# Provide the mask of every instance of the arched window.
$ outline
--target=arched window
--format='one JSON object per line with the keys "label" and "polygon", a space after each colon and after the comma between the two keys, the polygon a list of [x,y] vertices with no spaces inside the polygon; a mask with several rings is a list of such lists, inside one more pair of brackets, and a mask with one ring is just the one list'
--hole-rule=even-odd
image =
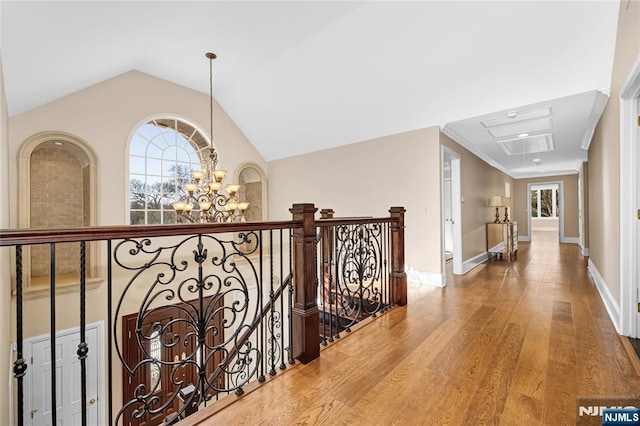
{"label": "arched window", "polygon": [[134,134],[130,142],[129,157],[129,192],[130,224],[168,224],[175,223],[175,213],[170,203],[187,198],[183,185],[191,180],[191,171],[200,170],[203,156],[207,152],[208,142],[203,133],[194,126],[180,119],[163,117],[153,119],[140,126]]}

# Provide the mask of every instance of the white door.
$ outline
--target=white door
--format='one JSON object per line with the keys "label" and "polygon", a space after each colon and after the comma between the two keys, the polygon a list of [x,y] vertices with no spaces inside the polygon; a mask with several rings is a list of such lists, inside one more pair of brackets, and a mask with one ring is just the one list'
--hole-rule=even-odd
{"label": "white door", "polygon": [[[56,383],[57,417],[56,426],[69,426],[81,424],[81,370],[77,352],[80,336],[78,329],[61,331],[56,334]],[[30,379],[25,381],[25,423],[34,426],[52,426],[51,385],[51,359],[49,334],[30,340],[31,354],[31,359],[27,374]],[[99,425],[100,406],[102,402],[99,397],[99,374],[100,370],[98,360],[102,350],[97,326],[86,329],[86,340],[89,347],[89,351],[86,363],[87,385],[87,421],[89,425]]]}

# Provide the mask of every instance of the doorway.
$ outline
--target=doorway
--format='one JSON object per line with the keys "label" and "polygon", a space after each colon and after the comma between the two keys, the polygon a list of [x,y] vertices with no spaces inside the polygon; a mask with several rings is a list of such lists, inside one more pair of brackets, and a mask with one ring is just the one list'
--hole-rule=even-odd
{"label": "doorway", "polygon": [[638,169],[640,165],[640,129],[638,121],[640,114],[640,54],[636,60],[620,92],[620,218],[620,314],[618,330],[620,334],[635,338],[640,338],[640,315],[638,303],[640,303],[640,176]]}
{"label": "doorway", "polygon": [[442,220],[443,240],[442,253],[443,271],[446,271],[448,261],[452,264],[452,268],[453,274],[459,275],[463,274],[463,267],[461,229],[461,181],[460,154],[443,145],[442,158]]}
{"label": "doorway", "polygon": [[543,237],[547,241],[552,235],[560,240],[560,215],[561,211],[560,206],[560,185],[557,183],[547,183],[543,184],[531,184],[529,188],[530,210],[529,220],[531,233],[532,242],[537,236]]}
{"label": "doorway", "polygon": [[545,237],[547,241],[552,234],[560,242],[565,242],[564,231],[564,188],[562,180],[553,182],[527,183],[527,199],[528,213],[527,218],[528,234],[533,242],[534,235],[540,232],[544,232],[544,234],[537,234]]}
{"label": "doorway", "polygon": [[[201,301],[205,311],[199,310],[200,299],[149,309],[141,313],[133,313],[122,317],[123,355],[122,373],[123,377],[122,424],[129,426],[153,426],[162,425],[165,420],[173,415],[185,416],[178,394],[193,384],[199,391],[206,388],[206,394],[201,396],[203,400],[209,400],[216,397],[216,389],[225,389],[225,374],[213,374],[223,371],[224,350],[224,298],[214,299],[215,296],[205,296]],[[198,339],[199,315],[206,315],[206,330],[203,346]],[[132,402],[139,398],[146,398],[154,404],[144,408],[138,403]],[[202,369],[205,373],[205,378],[198,376]]]}

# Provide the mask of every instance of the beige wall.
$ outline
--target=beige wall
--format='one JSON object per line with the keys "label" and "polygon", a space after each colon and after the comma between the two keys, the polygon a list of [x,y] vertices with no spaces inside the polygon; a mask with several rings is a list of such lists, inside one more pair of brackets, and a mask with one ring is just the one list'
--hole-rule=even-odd
{"label": "beige wall", "polygon": [[619,172],[620,168],[620,125],[619,96],[620,90],[634,62],[640,53],[640,1],[621,1],[620,8],[610,94],[610,99],[596,129],[589,150],[589,170],[588,174],[589,196],[589,214],[590,260],[598,271],[617,303],[620,303],[620,228],[619,224],[620,188]]}
{"label": "beige wall", "polygon": [[[9,118],[9,159],[9,191],[16,194],[18,185],[16,156],[22,143],[33,135],[42,132],[54,130],[72,134],[85,141],[95,153],[98,159],[98,225],[124,225],[128,219],[126,214],[128,181],[128,139],[136,128],[150,117],[159,114],[168,114],[183,118],[195,124],[207,134],[209,126],[209,96],[137,71],[131,71],[21,114]],[[267,170],[266,162],[221,108],[215,103],[215,145],[219,153],[220,167],[228,170],[230,176],[234,176],[233,172],[241,163],[252,162]],[[105,285],[88,293],[88,322],[105,319]],[[58,330],[75,326],[77,321],[77,294],[61,296],[60,303],[70,306],[58,320]],[[46,328],[39,325],[37,321],[25,323],[25,337],[35,336],[46,332]],[[28,300],[24,308],[30,312],[48,312],[41,300]],[[10,226],[14,227],[18,224],[16,203],[12,202],[10,213]],[[106,267],[102,264],[102,276],[106,275]]]}
{"label": "beige wall", "polygon": [[[125,191],[128,187],[128,140],[135,128],[151,116],[159,114],[170,114],[190,121],[208,134],[209,124],[209,96],[137,71],[130,71],[78,92],[10,118],[9,157],[15,159],[20,145],[29,137],[39,132],[54,130],[68,132],[87,142],[98,158],[98,225],[117,225],[127,223]],[[230,176],[234,176],[234,170],[241,164],[247,162],[255,163],[268,173],[266,162],[235,124],[219,106],[215,103],[215,146],[219,153],[220,167],[227,170]],[[17,173],[14,160],[10,164],[10,191],[17,191]],[[11,210],[11,225],[17,225],[17,212],[15,208]]]}
{"label": "beige wall", "polygon": [[433,127],[384,137],[326,150],[269,162],[269,216],[271,220],[289,219],[290,215],[287,210],[294,203],[304,202],[313,203],[319,208],[334,208],[336,216],[366,216],[387,217],[390,206],[404,206],[406,210],[406,262],[410,267],[422,272],[442,274],[441,248],[440,173],[440,162],[439,128]]}
{"label": "beige wall", "polygon": [[564,234],[560,237],[569,238],[578,238],[579,234],[578,217],[579,212],[578,199],[578,174],[572,175],[553,176],[525,179],[517,179],[515,182],[515,216],[518,221],[518,236],[530,238],[527,227],[529,210],[527,203],[527,198],[528,184],[532,184],[554,182],[563,182],[564,204]]}
{"label": "beige wall", "polygon": [[[9,424],[8,388],[10,361],[8,355],[11,338],[10,323],[11,290],[9,249],[1,248],[0,253],[0,424]],[[11,203],[8,179],[9,158],[8,153],[8,121],[6,100],[2,70],[2,57],[0,52],[0,207],[0,230],[10,227],[8,207]]]}
{"label": "beige wall", "polygon": [[[495,221],[495,209],[488,206],[489,200],[492,195],[505,195],[505,182],[509,183],[511,187],[512,197],[514,188],[514,179],[488,164],[444,134],[441,134],[441,143],[461,155],[461,194],[464,199],[462,206],[462,240],[463,262],[487,252],[486,223]],[[500,218],[504,219],[504,208],[500,208]],[[512,221],[516,209],[512,209],[509,214]]]}

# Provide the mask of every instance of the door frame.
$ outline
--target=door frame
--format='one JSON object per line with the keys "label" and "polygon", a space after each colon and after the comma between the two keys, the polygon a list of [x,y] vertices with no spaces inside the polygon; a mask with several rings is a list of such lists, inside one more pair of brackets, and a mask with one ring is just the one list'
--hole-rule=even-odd
{"label": "door frame", "polygon": [[[104,320],[92,323],[86,324],[85,330],[96,329],[97,335],[97,348],[89,348],[89,354],[95,353],[97,356],[97,383],[98,393],[97,398],[98,426],[103,426],[106,414],[105,393],[104,338]],[[24,356],[27,360],[32,357],[34,344],[51,339],[49,334],[46,334],[28,338],[24,340]],[[31,378],[25,381],[24,413],[31,412],[31,402],[30,398],[26,398],[27,392],[32,387]],[[56,331],[56,338],[67,335],[80,333],[80,326],[74,327]],[[28,418],[25,415],[25,423]]]}
{"label": "door frame", "polygon": [[[460,275],[464,273],[463,268],[461,218],[461,212],[462,208],[461,203],[461,167],[460,163],[461,159],[461,155],[444,145],[442,146],[441,161],[441,218],[444,218],[444,160],[445,156],[451,157],[451,209],[453,224],[452,223],[453,265],[453,274]],[[442,269],[446,285],[446,275],[445,271],[446,265],[444,253],[444,220],[441,220],[441,230],[442,234],[441,247]]]}
{"label": "door frame", "polygon": [[558,192],[560,213],[558,219],[558,223],[559,243],[567,242],[564,233],[564,181],[545,181],[543,182],[533,182],[527,184],[527,206],[526,210],[527,214],[527,231],[530,242],[532,240],[531,207],[531,195],[532,187],[550,185],[558,185]]}
{"label": "door frame", "polygon": [[639,113],[638,103],[640,99],[640,56],[639,54],[620,92],[620,230],[620,323],[619,330],[620,334],[636,338],[640,337],[640,330],[638,330],[636,305],[639,295],[640,262],[637,261],[640,249],[638,247],[639,242],[637,237],[640,225],[635,213],[639,206],[638,193],[638,152],[639,129],[636,121]]}

